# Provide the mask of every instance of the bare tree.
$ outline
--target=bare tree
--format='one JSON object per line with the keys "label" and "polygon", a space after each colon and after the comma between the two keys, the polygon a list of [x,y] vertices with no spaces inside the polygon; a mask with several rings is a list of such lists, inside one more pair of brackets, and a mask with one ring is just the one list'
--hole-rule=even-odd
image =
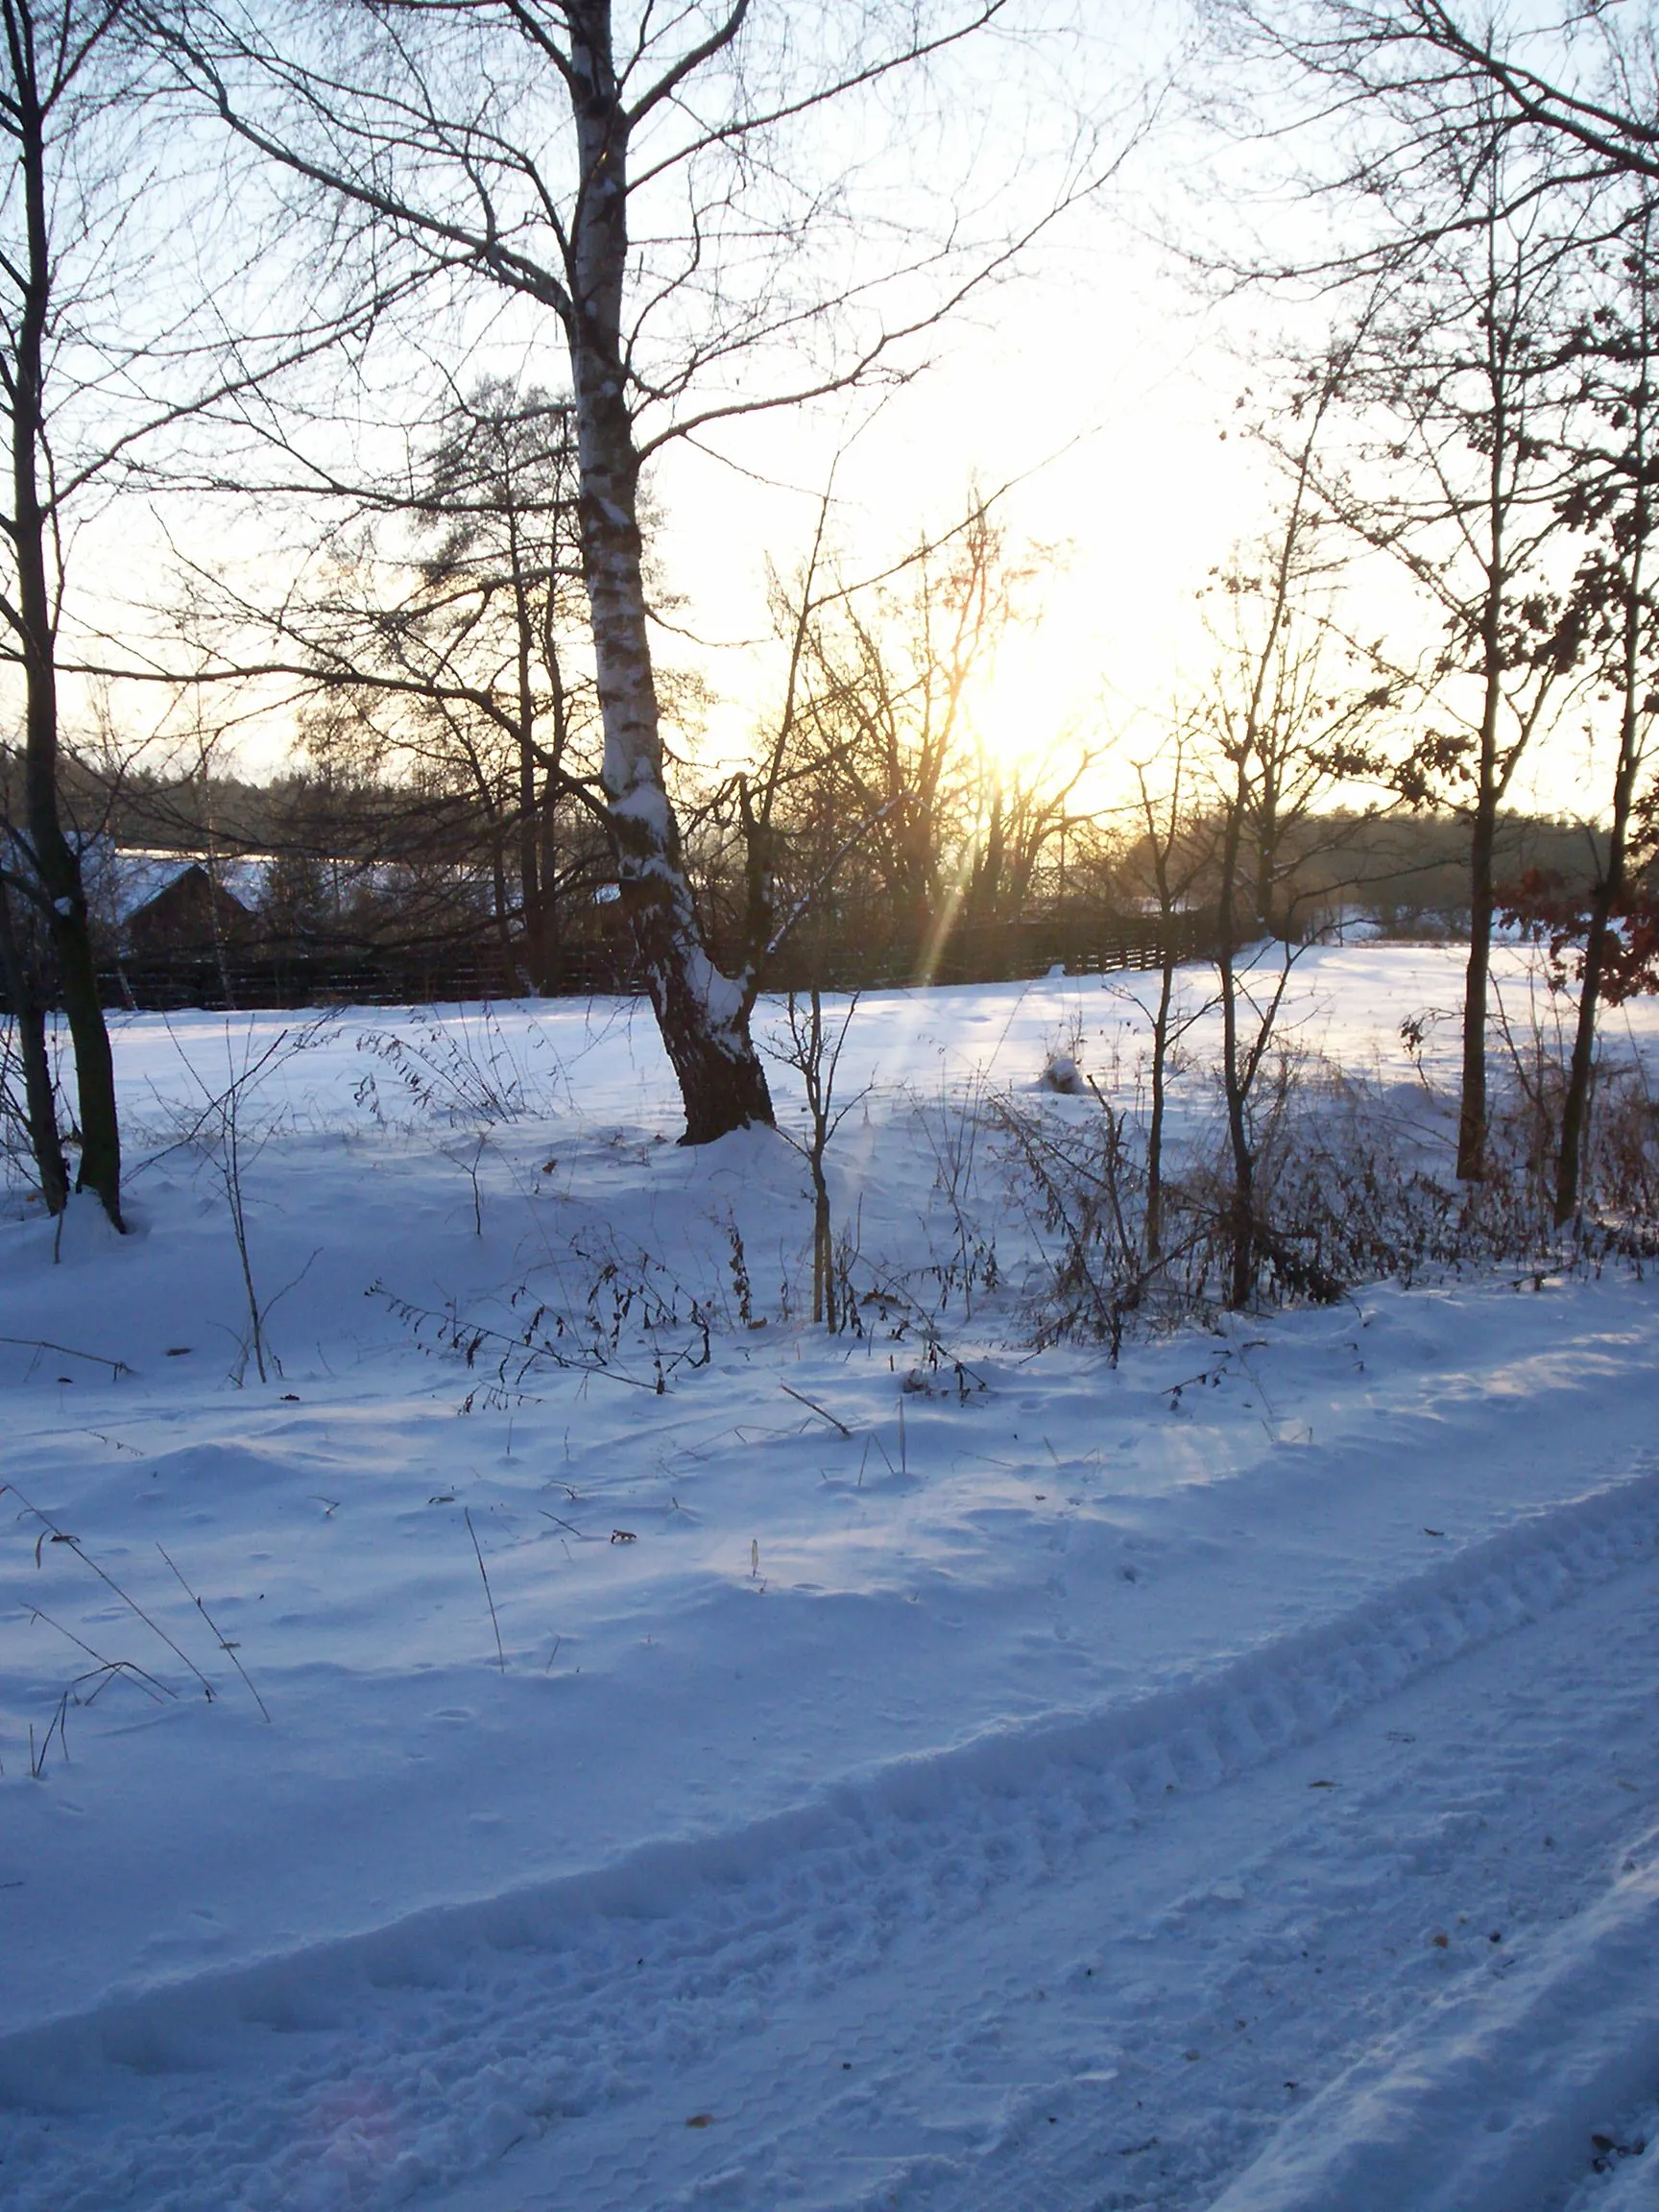
{"label": "bare tree", "polygon": [[1659,271],[1654,262],[1654,212],[1647,208],[1615,257],[1613,295],[1587,315],[1581,330],[1586,387],[1572,449],[1568,518],[1596,534],[1574,590],[1590,663],[1604,693],[1611,696],[1617,718],[1605,842],[1585,915],[1576,1019],[1562,1111],[1554,1199],[1556,1225],[1569,1223],[1578,1207],[1599,1010],[1608,977],[1617,917],[1624,902],[1639,780],[1647,760],[1659,700],[1659,613],[1650,564],[1655,531],[1654,489],[1659,477]]}
{"label": "bare tree", "polygon": [[[1659,48],[1647,12],[1565,0],[1551,12],[1530,12],[1518,22],[1499,12],[1435,0],[1286,0],[1270,8],[1258,0],[1218,0],[1212,11],[1252,55],[1265,56],[1282,91],[1289,70],[1335,93],[1343,111],[1415,117],[1415,134],[1383,133],[1350,172],[1354,180],[1400,180],[1413,171],[1427,150],[1498,122],[1506,135],[1557,143],[1579,180],[1625,178],[1659,183]],[[1534,197],[1532,183],[1523,181],[1508,200],[1511,212]]]}
{"label": "bare tree", "polygon": [[251,691],[279,673],[323,706],[301,717],[313,749],[325,742],[336,769],[344,749],[376,778],[404,777],[414,814],[422,792],[441,814],[461,814],[482,834],[505,973],[521,972],[533,990],[549,989],[557,971],[561,895],[593,875],[596,839],[589,833],[561,857],[562,828],[575,815],[606,821],[594,757],[597,717],[579,562],[575,446],[569,403],[490,377],[453,397],[427,436],[414,444],[407,476],[333,487],[339,513],[304,574],[265,604],[197,564],[181,626],[219,683],[233,682],[239,658]]}
{"label": "bare tree", "polygon": [[1154,781],[1151,762],[1135,763],[1142,835],[1133,843],[1123,874],[1130,884],[1144,882],[1159,926],[1158,998],[1152,1020],[1145,1171],[1144,1251],[1149,1270],[1163,1260],[1166,1183],[1164,1146],[1171,1054],[1183,1035],[1214,1003],[1208,999],[1182,1008],[1176,1001],[1183,927],[1200,884],[1214,859],[1214,822],[1193,813],[1190,756],[1196,734],[1185,720],[1178,722],[1166,752],[1162,782]]}
{"label": "bare tree", "polygon": [[1025,572],[1009,556],[986,500],[976,498],[954,529],[925,541],[884,576],[851,584],[833,561],[824,565],[824,579],[782,610],[795,634],[790,693],[794,746],[780,804],[784,831],[811,852],[832,849],[854,824],[860,831],[843,881],[856,870],[871,923],[884,932],[890,952],[923,981],[934,973],[949,931],[977,892],[985,903],[1004,895],[1023,864],[1027,876],[1065,816],[1065,800],[1021,780],[999,785],[974,738],[970,709],[971,687],[989,667]]}
{"label": "bare tree", "polygon": [[1087,826],[1094,817],[1072,805],[1073,798],[1095,757],[1085,748],[1063,769],[1034,749],[1030,761],[1012,758],[982,743],[976,749],[975,773],[977,792],[966,859],[967,880],[962,908],[968,920],[982,926],[1007,925],[1027,909],[1043,875],[1050,849],[1063,846],[1068,834]]}
{"label": "bare tree", "polygon": [[1577,624],[1551,573],[1551,557],[1561,537],[1558,384],[1554,372],[1566,245],[1544,208],[1518,223],[1509,220],[1502,157],[1487,142],[1464,150],[1471,176],[1457,189],[1482,220],[1424,252],[1394,315],[1380,323],[1367,388],[1390,418],[1392,482],[1377,491],[1358,527],[1400,558],[1440,613],[1446,634],[1437,696],[1439,721],[1415,751],[1402,784],[1413,798],[1436,793],[1465,815],[1470,838],[1470,950],[1465,980],[1457,1173],[1471,1179],[1483,1173],[1486,1128],[1486,1029],[1499,814],[1526,755],[1551,719],[1577,657]]}
{"label": "bare tree", "polygon": [[848,191],[835,192],[808,134],[861,101],[872,123],[881,99],[1006,16],[1009,0],[955,0],[794,11],[700,0],[672,12],[598,0],[460,0],[441,9],[394,0],[373,11],[335,11],[326,56],[298,18],[233,5],[153,9],[148,19],[181,81],[249,145],[361,219],[371,253],[408,253],[434,271],[488,281],[554,321],[568,361],[581,477],[581,539],[605,739],[604,783],[625,905],[694,1142],[772,1114],[763,1072],[748,1033],[757,977],[718,972],[704,942],[666,782],[639,525],[641,468],[667,439],[709,434],[719,421],[841,390],[885,368],[1096,177],[1091,149],[1046,201],[991,234],[967,221],[919,241],[898,218],[857,239],[865,268],[851,269]]}
{"label": "bare tree", "polygon": [[431,535],[421,580],[446,661],[479,669],[474,682],[489,697],[486,733],[499,733],[506,775],[479,777],[481,794],[506,783],[514,835],[524,963],[535,990],[546,990],[557,976],[560,872],[557,830],[562,802],[597,805],[596,780],[583,755],[594,699],[586,662],[583,615],[572,600],[580,583],[576,449],[569,408],[534,390],[520,395],[496,381],[477,388],[459,403],[433,460]]}
{"label": "bare tree", "polygon": [[[274,329],[240,314],[271,244],[252,211],[229,244],[209,242],[211,183],[194,172],[187,145],[148,132],[149,57],[132,36],[139,14],[132,0],[0,0],[0,436],[5,440],[7,491],[0,497],[0,659],[15,673],[23,738],[22,799],[7,827],[7,885],[34,917],[53,973],[30,982],[23,1010],[49,986],[60,997],[74,1048],[80,1152],[76,1187],[95,1192],[113,1225],[121,1228],[121,1146],[112,1058],[100,998],[83,856],[97,825],[73,820],[64,804],[68,686],[83,679],[156,675],[139,652],[110,662],[82,589],[73,613],[69,560],[79,535],[127,488],[149,488],[161,446],[187,424],[245,398],[283,369],[327,346],[371,307],[359,298],[342,322],[305,312]],[[60,1157],[41,1108],[37,1137],[43,1190],[56,1189]]]}
{"label": "bare tree", "polygon": [[1411,103],[1390,120],[1373,181],[1393,221],[1382,275],[1374,252],[1358,248],[1339,274],[1361,284],[1365,303],[1326,405],[1346,418],[1350,447],[1340,466],[1319,466],[1322,501],[1361,542],[1400,564],[1441,628],[1431,719],[1406,757],[1377,767],[1410,803],[1451,805],[1468,824],[1470,947],[1465,977],[1457,1173],[1472,1180],[1483,1174],[1487,1118],[1486,1033],[1499,816],[1525,758],[1558,712],[1577,658],[1580,618],[1564,588],[1562,409],[1571,382],[1560,373],[1571,320],[1573,265],[1583,241],[1582,204],[1548,166],[1521,158],[1477,87],[1450,124]]}
{"label": "bare tree", "polygon": [[1470,946],[1465,983],[1457,1173],[1472,1180],[1485,1171],[1487,1013],[1498,818],[1525,757],[1559,712],[1581,646],[1582,601],[1565,592],[1563,407],[1571,404],[1574,289],[1586,250],[1636,218],[1630,195],[1610,199],[1607,179],[1643,170],[1641,108],[1653,84],[1651,37],[1623,33],[1605,9],[1567,10],[1524,39],[1442,0],[1216,0],[1235,56],[1266,65],[1247,95],[1269,100],[1276,131],[1297,116],[1312,125],[1303,183],[1339,216],[1332,247],[1306,259],[1302,273],[1339,287],[1358,277],[1388,300],[1372,317],[1350,387],[1382,421],[1369,438],[1369,480],[1346,485],[1334,503],[1368,541],[1399,557],[1445,625],[1436,720],[1400,779],[1407,797],[1452,803],[1469,825]]}
{"label": "bare tree", "polygon": [[846,1321],[837,1275],[832,1214],[826,1162],[830,1142],[852,1109],[866,1094],[862,1090],[852,1098],[836,1098],[836,1085],[840,1061],[859,1000],[856,991],[849,996],[839,1014],[826,1021],[822,992],[814,985],[802,998],[791,991],[785,1004],[785,1035],[774,1048],[777,1059],[801,1074],[808,1124],[804,1140],[783,1132],[807,1162],[813,1195],[813,1284],[811,1319],[835,1334]]}
{"label": "bare tree", "polygon": [[[78,1185],[96,1191],[112,1222],[120,1228],[120,1143],[112,1059],[102,1008],[79,849],[66,833],[60,805],[59,630],[63,586],[65,482],[52,438],[52,377],[77,301],[63,267],[66,240],[90,210],[75,206],[77,171],[96,166],[87,142],[110,93],[94,73],[118,21],[120,0],[61,0],[40,9],[30,0],[0,0],[0,132],[7,156],[1,223],[7,237],[0,262],[0,410],[9,446],[9,495],[0,507],[0,532],[11,571],[0,590],[0,610],[23,684],[24,807],[12,836],[13,884],[39,913],[49,941],[75,1050],[81,1142]],[[59,1193],[60,1152],[34,1094],[40,1081],[34,1000],[18,963],[16,1014],[24,1029],[36,1158],[49,1201]]]}
{"label": "bare tree", "polygon": [[[1255,562],[1235,565],[1220,578],[1231,618],[1219,635],[1221,653],[1202,716],[1215,756],[1214,953],[1222,1024],[1221,1076],[1231,1172],[1227,1223],[1230,1306],[1248,1305],[1272,1240],[1256,1199],[1255,1093],[1275,1035],[1295,955],[1297,896],[1277,862],[1286,832],[1334,792],[1365,752],[1367,724],[1389,711],[1396,681],[1375,653],[1360,650],[1337,628],[1332,613],[1331,519],[1322,510],[1317,468],[1318,446],[1352,360],[1345,347],[1322,366],[1302,407],[1300,440],[1291,450],[1289,490],[1277,528]],[[1250,951],[1272,928],[1282,941],[1264,961]]]}

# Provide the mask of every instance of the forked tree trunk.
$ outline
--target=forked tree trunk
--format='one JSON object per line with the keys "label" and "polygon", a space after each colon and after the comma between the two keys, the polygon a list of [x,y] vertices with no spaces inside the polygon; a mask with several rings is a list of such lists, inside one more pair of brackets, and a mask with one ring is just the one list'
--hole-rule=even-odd
{"label": "forked tree trunk", "polygon": [[621,892],[643,975],[684,1100],[686,1142],[708,1142],[744,1124],[775,1122],[764,1072],[749,1034],[749,990],[718,972],[708,954],[685,865],[679,827],[667,795],[647,618],[637,511],[639,467],[622,364],[621,309],[627,260],[627,116],[613,68],[610,0],[572,0],[567,10],[581,183],[571,228],[569,344],[581,483],[580,522],[583,568],[590,608],[597,686],[604,730],[604,781]]}

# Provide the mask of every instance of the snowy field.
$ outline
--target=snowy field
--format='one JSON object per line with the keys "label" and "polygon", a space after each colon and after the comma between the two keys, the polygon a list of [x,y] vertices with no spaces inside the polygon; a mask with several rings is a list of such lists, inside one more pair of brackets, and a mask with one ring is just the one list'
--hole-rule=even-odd
{"label": "snowy field", "polygon": [[[1047,1052],[1064,1045],[1125,1102],[1141,1081],[1145,1025],[1122,978],[873,996],[857,1009],[840,1081],[854,1106],[830,1153],[839,1224],[856,1233],[864,1334],[831,1340],[808,1326],[810,1212],[801,1159],[760,1132],[689,1153],[649,1020],[613,1003],[344,1015],[314,1030],[279,1016],[134,1018],[118,1025],[134,1235],[119,1241],[78,1201],[61,1238],[15,1200],[0,1227],[0,2200],[10,2212],[655,2212],[656,2207],[902,2207],[903,2212],[1619,2212],[1658,2203],[1659,1858],[1659,1286],[1620,1265],[1592,1278],[1471,1275],[1360,1290],[1340,1305],[1141,1335],[1122,1354],[1028,1346],[1016,1287],[1031,1227],[978,1108],[1000,1089],[1031,1101]],[[1455,1020],[1431,1024],[1420,1076],[1399,1024],[1458,1004],[1453,950],[1367,948],[1310,954],[1287,1008],[1299,1045],[1369,1078],[1433,1138],[1455,1054]],[[227,1172],[225,1086],[238,1070],[239,1194],[263,1342],[254,1343]],[[1197,1032],[1176,1118],[1189,1142],[1214,1113]],[[1659,1009],[1614,1021],[1612,1049],[1659,1054]],[[1528,1020],[1523,955],[1499,963],[1511,1020]]]}

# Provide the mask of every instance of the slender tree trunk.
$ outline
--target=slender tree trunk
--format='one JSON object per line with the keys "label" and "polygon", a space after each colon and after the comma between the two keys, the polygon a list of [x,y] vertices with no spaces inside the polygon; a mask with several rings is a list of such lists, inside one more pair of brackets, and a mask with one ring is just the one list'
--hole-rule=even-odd
{"label": "slender tree trunk", "polygon": [[834,1283],[832,1224],[829,1190],[823,1164],[823,1156],[815,1132],[814,1144],[809,1159],[814,1199],[814,1262],[812,1320],[824,1324],[831,1334],[836,1333],[838,1325]]}
{"label": "slender tree trunk", "polygon": [[16,333],[11,417],[17,604],[25,695],[25,807],[32,864],[41,891],[75,1056],[82,1149],[76,1188],[95,1190],[114,1227],[121,1229],[119,1128],[111,1051],[102,1009],[80,856],[61,830],[58,785],[59,719],[55,661],[56,627],[47,572],[48,520],[40,501],[37,471],[44,444],[43,371],[52,268],[45,165],[45,119],[36,95],[32,48],[13,72],[27,235],[27,273]]}
{"label": "slender tree trunk", "polygon": [[1172,917],[1166,913],[1162,917],[1163,948],[1159,1001],[1153,1028],[1151,1077],[1151,1105],[1147,1142],[1147,1188],[1145,1220],[1145,1251],[1148,1264],[1158,1263],[1162,1255],[1163,1199],[1162,1153],[1166,1107],[1168,1038],[1175,974]]}
{"label": "slender tree trunk", "polygon": [[840,1320],[835,1285],[832,1218],[825,1161],[830,1135],[830,1085],[833,1079],[833,1061],[828,1067],[821,989],[815,982],[810,988],[807,1066],[804,1072],[812,1125],[809,1157],[814,1202],[814,1321],[822,1321],[830,1334],[837,1332]]}
{"label": "slender tree trunk", "polygon": [[992,926],[1016,909],[1004,906],[1004,878],[1007,871],[1007,844],[1003,793],[999,781],[994,787],[984,844],[975,867],[971,906],[974,921],[984,926]]}
{"label": "slender tree trunk", "polygon": [[47,1037],[47,1010],[36,998],[26,998],[19,1004],[16,1018],[31,1142],[44,1202],[50,1214],[56,1215],[63,1212],[68,1198],[68,1170],[59,1131]]}
{"label": "slender tree trunk", "polygon": [[1470,838],[1470,947],[1466,971],[1463,1020],[1461,1084],[1456,1174],[1463,1180],[1479,1180],[1484,1175],[1487,1128],[1486,1030],[1494,899],[1494,854],[1497,821],[1497,794],[1494,775],[1483,769]]}
{"label": "slender tree trunk", "polygon": [[511,925],[511,901],[507,878],[505,852],[506,830],[498,824],[493,824],[491,833],[491,859],[492,896],[496,933],[503,959],[502,986],[505,993],[512,994],[515,988],[517,964]]}
{"label": "slender tree trunk", "polygon": [[24,1109],[31,1148],[44,1203],[53,1216],[62,1213],[68,1196],[68,1172],[59,1130],[47,1039],[46,1008],[16,932],[10,887],[0,884],[0,972],[13,1014],[24,1083]]}
{"label": "slender tree trunk", "polygon": [[535,626],[524,581],[524,555],[515,520],[511,545],[516,613],[517,713],[517,836],[523,961],[532,992],[541,993],[546,988],[543,898],[541,865],[541,825],[539,819],[532,655],[535,639]]}
{"label": "slender tree trunk", "polygon": [[1592,906],[1586,941],[1574,1044],[1563,1107],[1552,1217],[1557,1228],[1567,1225],[1577,1212],[1594,1054],[1598,1004],[1608,942],[1613,896],[1610,882],[1599,883]]}
{"label": "slender tree trunk", "polygon": [[540,994],[547,988],[543,889],[541,873],[541,837],[537,809],[536,758],[527,740],[519,748],[518,850],[524,964],[533,990]]}
{"label": "slender tree trunk", "polygon": [[[1508,508],[1504,486],[1510,452],[1511,400],[1502,350],[1496,273],[1490,275],[1488,300],[1493,311],[1486,314],[1487,377],[1491,399],[1486,488],[1485,574],[1479,627],[1483,686],[1477,797],[1471,831],[1470,884],[1470,952],[1466,971],[1456,1175],[1476,1182],[1485,1176],[1487,1134],[1486,1027],[1494,900],[1494,853],[1498,808],[1503,782],[1498,760],[1498,733],[1503,705],[1503,620],[1507,602]],[[1495,234],[1489,227],[1484,237],[1490,271]]]}
{"label": "slender tree trunk", "polygon": [[1653,355],[1648,239],[1645,234],[1638,277],[1641,307],[1639,381],[1629,407],[1629,451],[1635,476],[1624,573],[1620,644],[1621,719],[1607,856],[1593,896],[1583,961],[1575,1039],[1563,1109],[1553,1210],[1555,1226],[1564,1227],[1578,1212],[1586,1142],[1597,1022],[1614,911],[1624,890],[1630,816],[1644,747],[1643,641],[1647,614],[1645,558],[1653,521],[1648,491],[1649,445],[1653,396],[1649,388]]}
{"label": "slender tree trunk", "polygon": [[549,995],[559,990],[562,968],[560,912],[556,890],[558,876],[558,853],[555,794],[550,779],[543,792],[541,811],[538,822],[539,914],[541,967],[539,988]]}
{"label": "slender tree trunk", "polygon": [[1228,1228],[1230,1252],[1229,1307],[1238,1311],[1248,1305],[1256,1288],[1258,1241],[1255,1217],[1254,1161],[1248,1129],[1246,1087],[1238,1039],[1235,902],[1238,885],[1240,842],[1246,797],[1247,759],[1240,759],[1238,785],[1225,827],[1220,890],[1216,962],[1220,983],[1223,1024],[1223,1086],[1233,1177]]}
{"label": "slender tree trunk", "polygon": [[1275,936],[1280,934],[1274,913],[1274,875],[1277,854],[1278,831],[1277,819],[1277,794],[1270,777],[1265,781],[1259,820],[1256,863],[1255,906],[1257,923],[1262,931]]}
{"label": "slender tree trunk", "polygon": [[1639,714],[1633,681],[1627,681],[1622,721],[1621,743],[1606,862],[1595,888],[1587,931],[1574,1043],[1562,1116],[1553,1213],[1556,1227],[1564,1226],[1577,1213],[1587,1127],[1598,1013],[1615,906],[1623,889],[1630,812],[1641,750]]}
{"label": "slender tree trunk", "polygon": [[679,827],[667,796],[646,610],[637,513],[638,463],[622,366],[621,301],[627,260],[627,119],[613,62],[610,0],[571,0],[567,9],[575,85],[572,95],[582,180],[570,244],[572,311],[569,341],[581,479],[580,530],[605,739],[604,781],[622,896],[648,991],[684,1101],[688,1143],[706,1142],[751,1122],[775,1122],[765,1074],[749,1034],[750,991],[719,972],[708,955],[684,860]]}

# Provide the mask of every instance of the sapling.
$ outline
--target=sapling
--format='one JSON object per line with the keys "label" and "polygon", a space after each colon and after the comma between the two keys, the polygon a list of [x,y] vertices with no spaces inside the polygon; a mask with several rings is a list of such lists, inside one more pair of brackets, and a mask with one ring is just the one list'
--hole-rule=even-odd
{"label": "sapling", "polygon": [[262,1300],[256,1286],[250,1250],[245,1191],[246,1171],[270,1137],[269,1127],[251,1141],[244,1118],[244,1106],[256,1089],[292,1056],[313,1047],[334,1018],[325,1015],[298,1028],[284,1026],[255,1054],[256,1025],[247,1023],[239,1061],[228,1020],[223,1032],[228,1081],[216,1093],[191,1060],[178,1035],[171,1035],[176,1050],[203,1103],[176,1143],[200,1147],[224,1189],[238,1262],[248,1320],[233,1379],[240,1385],[251,1358],[262,1384],[282,1369],[267,1339],[269,1315],[277,1299],[297,1286],[298,1276],[271,1300]]}
{"label": "sapling", "polygon": [[863,1090],[837,1105],[835,1087],[840,1059],[859,999],[858,992],[850,993],[838,1023],[826,1021],[821,991],[814,983],[803,998],[794,992],[788,994],[785,1016],[787,1042],[771,1046],[772,1056],[801,1074],[808,1118],[805,1139],[781,1131],[807,1163],[813,1193],[813,1281],[812,1320],[835,1334],[843,1323],[846,1301],[837,1272],[830,1192],[825,1166],[829,1144],[849,1112],[868,1094]]}
{"label": "sapling", "polygon": [[1163,1254],[1166,1186],[1164,1149],[1168,1078],[1172,1052],[1179,1040],[1212,1006],[1209,998],[1179,1008],[1176,1002],[1176,975],[1181,948],[1179,925],[1210,855],[1209,824],[1194,821],[1185,789],[1187,732],[1179,728],[1174,737],[1166,787],[1157,794],[1148,786],[1146,763],[1136,763],[1141,812],[1145,826],[1143,852],[1156,903],[1159,927],[1159,986],[1151,1031],[1150,1109],[1146,1137],[1144,1250],[1148,1265],[1156,1265]]}

